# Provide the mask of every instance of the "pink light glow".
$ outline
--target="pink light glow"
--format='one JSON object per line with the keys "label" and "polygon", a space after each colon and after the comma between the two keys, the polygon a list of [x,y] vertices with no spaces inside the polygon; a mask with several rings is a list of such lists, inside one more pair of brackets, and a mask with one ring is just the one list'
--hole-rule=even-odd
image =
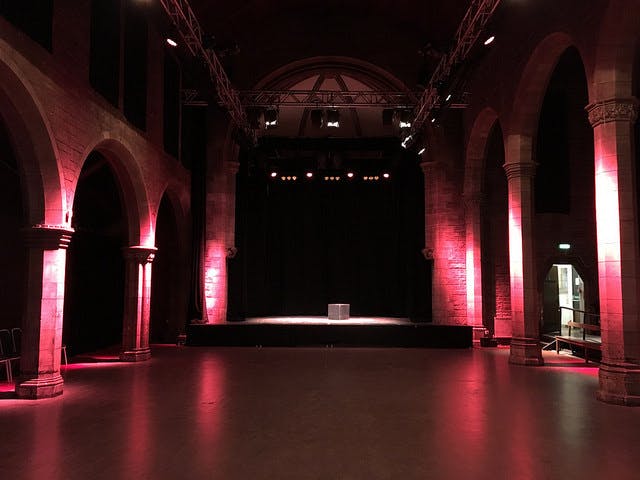
{"label": "pink light glow", "polygon": [[226,296],[227,292],[226,265],[226,248],[221,243],[215,242],[208,242],[205,260],[205,276],[204,274],[205,301],[208,323],[224,323],[226,320]]}

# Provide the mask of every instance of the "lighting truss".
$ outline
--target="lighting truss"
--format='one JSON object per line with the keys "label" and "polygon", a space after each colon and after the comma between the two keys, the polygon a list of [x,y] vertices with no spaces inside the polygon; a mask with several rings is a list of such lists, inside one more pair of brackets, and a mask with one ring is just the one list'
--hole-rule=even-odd
{"label": "lighting truss", "polygon": [[454,66],[458,65],[465,61],[470,51],[487,24],[501,0],[471,0],[471,3],[455,35],[455,45],[453,49],[442,57],[419,100],[415,110],[416,115],[412,127],[412,132],[417,132],[422,129],[432,111],[443,103],[436,86],[444,84],[450,79]]}
{"label": "lighting truss", "polygon": [[241,103],[246,107],[265,107],[269,106],[290,107],[319,107],[344,106],[352,108],[377,106],[383,108],[412,108],[416,104],[419,93],[394,91],[340,91],[318,90],[254,90],[239,92]]}
{"label": "lighting truss", "polygon": [[216,89],[220,104],[226,109],[235,125],[244,132],[248,139],[255,142],[255,132],[250,128],[248,120],[238,94],[231,84],[215,52],[211,49],[205,49],[203,45],[203,32],[196,17],[187,0],[160,0],[161,5],[172,21],[184,43],[192,55],[203,60],[208,69],[209,75]]}

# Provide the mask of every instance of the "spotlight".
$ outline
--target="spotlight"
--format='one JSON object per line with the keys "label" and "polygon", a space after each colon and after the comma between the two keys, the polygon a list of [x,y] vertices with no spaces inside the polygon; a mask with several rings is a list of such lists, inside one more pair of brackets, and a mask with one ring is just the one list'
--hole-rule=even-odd
{"label": "spotlight", "polygon": [[452,94],[448,94],[445,100],[445,102],[449,102],[451,99],[452,98]]}
{"label": "spotlight", "polygon": [[413,137],[411,134],[409,134],[403,139],[401,145],[403,148],[407,149]]}
{"label": "spotlight", "polygon": [[567,243],[562,243],[558,244],[558,249],[563,250],[569,250],[571,249],[571,245]]}
{"label": "spotlight", "polygon": [[277,172],[271,172],[270,176],[273,178],[277,177]]}
{"label": "spotlight", "polygon": [[399,128],[403,129],[404,128],[411,128],[412,123],[411,120],[411,111],[407,110],[400,110],[398,113],[398,124]]}
{"label": "spotlight", "polygon": [[354,177],[354,173],[352,172],[348,172],[347,175],[348,178],[352,178]]}
{"label": "spotlight", "polygon": [[340,127],[339,126],[339,114],[338,110],[334,109],[330,109],[326,111],[327,121],[327,127],[336,128]]}
{"label": "spotlight", "polygon": [[436,122],[436,118],[435,117],[431,119],[431,123],[435,123]]}
{"label": "spotlight", "polygon": [[377,180],[375,181],[379,180],[379,176],[374,176],[374,178],[373,176],[374,180]]}
{"label": "spotlight", "polygon": [[269,108],[267,109],[266,109],[264,114],[265,126],[267,128],[274,128],[277,126],[278,122],[278,113],[277,109],[273,108]]}
{"label": "spotlight", "polygon": [[297,180],[297,176],[293,176],[292,179],[292,180],[296,181],[294,180]]}
{"label": "spotlight", "polygon": [[390,178],[390,174],[388,173],[383,173],[383,177],[386,179]]}
{"label": "spotlight", "polygon": [[313,109],[315,110],[311,110],[310,115],[311,123],[313,127],[318,128],[322,128],[324,123],[324,113],[322,110],[318,109]]}
{"label": "spotlight", "polygon": [[307,172],[306,175],[307,178],[311,178],[313,177],[313,173],[311,172]]}
{"label": "spotlight", "polygon": [[178,43],[174,40],[171,38],[166,38],[166,43],[172,47],[177,47]]}
{"label": "spotlight", "polygon": [[487,46],[494,42],[495,38],[495,36],[491,35],[484,41],[484,45]]}
{"label": "spotlight", "polygon": [[426,146],[425,148],[424,146],[420,148],[418,152],[418,155],[422,155],[426,150]]}

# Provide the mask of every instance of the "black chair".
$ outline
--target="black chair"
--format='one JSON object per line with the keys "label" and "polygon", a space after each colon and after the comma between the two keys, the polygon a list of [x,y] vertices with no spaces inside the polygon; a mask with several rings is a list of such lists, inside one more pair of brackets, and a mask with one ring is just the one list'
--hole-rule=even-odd
{"label": "black chair", "polygon": [[11,329],[11,331],[13,342],[14,350],[19,356],[21,353],[21,344],[22,332],[21,328],[17,327]]}

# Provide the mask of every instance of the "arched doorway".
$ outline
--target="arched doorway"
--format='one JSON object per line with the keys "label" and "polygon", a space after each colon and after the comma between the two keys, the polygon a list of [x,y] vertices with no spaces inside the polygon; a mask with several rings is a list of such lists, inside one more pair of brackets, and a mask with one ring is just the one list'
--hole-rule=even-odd
{"label": "arched doorway", "polygon": [[150,326],[150,338],[152,342],[160,343],[175,342],[177,335],[183,328],[186,322],[186,311],[181,311],[182,302],[180,300],[184,296],[178,291],[184,287],[184,271],[181,267],[182,254],[177,232],[177,225],[175,211],[166,192],[161,201],[156,222],[156,245],[158,249],[153,262]]}
{"label": "arched doorway", "polygon": [[24,226],[24,212],[18,160],[13,148],[8,127],[0,115],[0,222],[3,226],[3,232],[0,236],[0,289],[0,303],[2,310],[0,317],[0,329],[11,329],[21,326],[22,309],[24,304],[25,270],[25,249],[23,236],[21,230]]}
{"label": "arched doorway", "polygon": [[483,325],[490,330],[491,334],[498,338],[511,337],[510,318],[510,291],[509,268],[509,251],[504,245],[508,245],[508,209],[507,180],[503,167],[505,159],[504,151],[503,132],[500,124],[497,120],[492,128],[487,141],[484,174],[482,181],[486,214],[482,216],[482,244],[483,248],[482,267]]}
{"label": "arched doorway", "polygon": [[[544,275],[544,281],[539,285],[541,302],[541,333],[562,332],[569,321],[593,323],[598,320],[591,315],[596,312],[598,301],[598,291],[595,208],[595,193],[593,131],[584,112],[588,101],[588,92],[584,66],[577,48],[569,46],[559,58],[548,85],[540,113],[535,153],[538,166],[535,181],[536,237],[539,275]],[[550,267],[542,258],[554,258],[554,264]],[[580,274],[576,268],[576,261],[580,268]],[[590,315],[585,316],[583,311],[588,311]]]}
{"label": "arched doorway", "polygon": [[114,173],[107,160],[101,153],[94,151],[88,157],[81,171],[74,199],[72,226],[76,229],[67,253],[63,339],[70,354],[83,353],[119,344],[122,336],[124,289],[124,262],[122,248],[127,245],[127,225],[121,191]]}

